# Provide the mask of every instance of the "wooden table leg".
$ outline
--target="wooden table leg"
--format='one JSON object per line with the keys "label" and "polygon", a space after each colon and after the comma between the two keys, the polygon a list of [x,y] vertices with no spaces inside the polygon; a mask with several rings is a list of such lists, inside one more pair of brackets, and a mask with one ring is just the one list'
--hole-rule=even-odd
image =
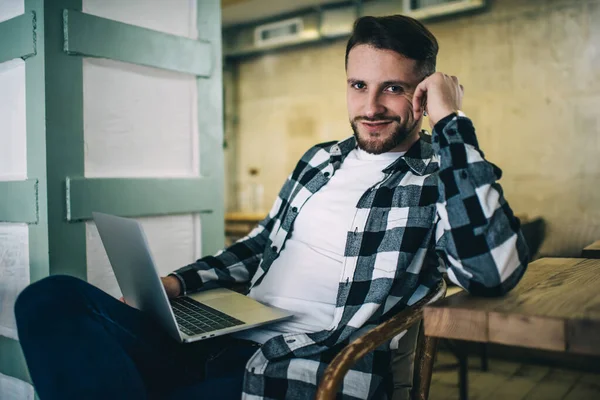
{"label": "wooden table leg", "polygon": [[461,354],[459,357],[459,386],[460,400],[468,400],[468,354]]}
{"label": "wooden table leg", "polygon": [[459,383],[459,390],[460,400],[468,400],[468,352],[465,346],[461,346],[461,344],[457,341],[451,340],[447,340],[446,343],[448,348],[453,355],[457,358],[459,365],[459,377],[458,375]]}
{"label": "wooden table leg", "polygon": [[487,343],[482,343],[481,346],[481,369],[484,373],[488,371],[488,347]]}

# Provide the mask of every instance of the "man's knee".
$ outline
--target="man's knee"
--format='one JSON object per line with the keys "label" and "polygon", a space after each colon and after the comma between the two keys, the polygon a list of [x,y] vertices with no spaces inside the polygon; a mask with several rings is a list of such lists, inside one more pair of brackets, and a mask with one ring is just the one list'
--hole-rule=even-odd
{"label": "man's knee", "polygon": [[61,275],[54,275],[45,278],[30,285],[23,290],[19,295],[15,303],[15,315],[18,323],[24,321],[30,316],[39,318],[42,313],[50,312],[61,306],[61,302],[65,302],[72,298],[77,289],[84,281],[71,276]]}

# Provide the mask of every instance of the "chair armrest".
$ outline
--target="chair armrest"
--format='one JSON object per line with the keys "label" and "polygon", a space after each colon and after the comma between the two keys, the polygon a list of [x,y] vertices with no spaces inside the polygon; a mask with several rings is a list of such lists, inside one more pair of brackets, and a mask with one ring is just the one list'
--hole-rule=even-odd
{"label": "chair armrest", "polygon": [[443,296],[445,292],[446,288],[445,282],[442,280],[436,289],[431,291],[423,298],[413,305],[395,315],[388,320],[369,331],[345,347],[332,361],[326,369],[317,390],[315,400],[332,400],[336,398],[337,391],[347,371],[362,358],[375,349],[421,320],[423,308],[431,301]]}

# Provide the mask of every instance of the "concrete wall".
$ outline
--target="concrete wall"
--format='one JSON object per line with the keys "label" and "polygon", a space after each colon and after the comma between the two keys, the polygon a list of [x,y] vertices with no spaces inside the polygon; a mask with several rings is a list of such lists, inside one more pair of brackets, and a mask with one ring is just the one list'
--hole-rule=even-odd
{"label": "concrete wall", "polygon": [[[482,147],[488,159],[501,167],[505,173],[501,183],[515,212],[543,216],[548,222],[547,237],[540,253],[548,255],[578,255],[585,245],[600,238],[600,0],[495,0],[488,11],[481,14],[427,24],[440,42],[439,70],[459,76],[466,89],[463,109],[474,121]],[[270,54],[241,62],[238,66],[236,149],[236,173],[227,178],[237,182],[235,202],[229,201],[228,207],[243,208],[243,194],[251,181],[249,168],[259,168],[259,181],[265,185],[265,204],[271,204],[280,186],[300,155],[313,143],[350,136],[345,103],[345,75],[343,63],[345,40],[332,43]]]}

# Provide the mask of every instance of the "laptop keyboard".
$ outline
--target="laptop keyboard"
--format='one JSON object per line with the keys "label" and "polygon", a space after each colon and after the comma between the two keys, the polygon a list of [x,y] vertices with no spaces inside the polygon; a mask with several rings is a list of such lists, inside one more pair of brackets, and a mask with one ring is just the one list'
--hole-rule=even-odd
{"label": "laptop keyboard", "polygon": [[189,336],[218,330],[243,324],[245,323],[230,316],[198,302],[188,297],[179,297],[170,300],[171,305],[178,324],[181,331]]}

